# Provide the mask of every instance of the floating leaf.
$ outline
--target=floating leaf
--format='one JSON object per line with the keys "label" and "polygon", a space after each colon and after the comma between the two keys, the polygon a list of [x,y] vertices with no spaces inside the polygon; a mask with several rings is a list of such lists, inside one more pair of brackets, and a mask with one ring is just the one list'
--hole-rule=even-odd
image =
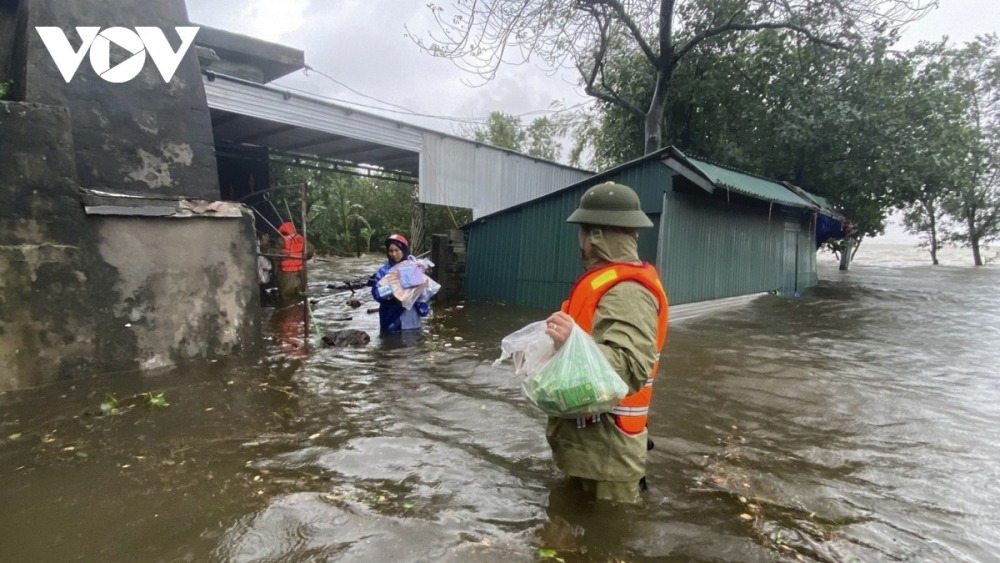
{"label": "floating leaf", "polygon": [[402,505],[404,509],[408,509],[407,510],[414,508],[414,504],[407,502]]}
{"label": "floating leaf", "polygon": [[18,440],[22,437],[22,433],[14,433],[9,436],[9,440],[13,441],[17,441]]}
{"label": "floating leaf", "polygon": [[118,412],[118,401],[116,397],[113,393],[108,393],[103,401],[100,406],[102,413],[109,414],[113,414]]}
{"label": "floating leaf", "polygon": [[741,513],[740,518],[747,521],[752,520],[755,518],[751,515],[747,513]]}
{"label": "floating leaf", "polygon": [[145,396],[147,405],[151,407],[166,407],[170,405],[166,400],[165,395],[163,392],[154,395],[148,392],[143,395]]}
{"label": "floating leaf", "polygon": [[558,562],[564,562],[564,559],[558,557],[557,551],[553,549],[540,548],[538,551],[538,557],[545,559],[551,559]]}

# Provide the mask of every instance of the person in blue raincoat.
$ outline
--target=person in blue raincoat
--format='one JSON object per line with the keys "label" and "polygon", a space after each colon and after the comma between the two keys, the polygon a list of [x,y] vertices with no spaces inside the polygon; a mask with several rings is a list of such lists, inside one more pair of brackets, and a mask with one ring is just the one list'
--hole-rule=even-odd
{"label": "person in blue raincoat", "polygon": [[387,262],[372,277],[372,294],[375,300],[379,302],[380,329],[384,333],[388,333],[419,329],[421,325],[421,318],[429,315],[429,304],[419,299],[411,309],[407,309],[390,293],[384,296],[380,295],[378,283],[389,271],[392,267],[409,257],[409,243],[402,235],[393,234],[385,239]]}

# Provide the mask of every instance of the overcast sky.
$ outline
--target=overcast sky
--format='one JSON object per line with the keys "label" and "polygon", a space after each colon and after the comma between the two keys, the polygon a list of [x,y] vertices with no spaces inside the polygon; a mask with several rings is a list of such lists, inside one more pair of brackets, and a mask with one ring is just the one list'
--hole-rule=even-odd
{"label": "overcast sky", "polygon": [[[335,78],[341,85],[315,73],[298,72],[275,83],[355,105],[388,107],[370,98],[401,106],[420,114],[465,119],[482,119],[495,109],[530,119],[558,107],[568,107],[589,101],[577,86],[574,71],[550,76],[532,65],[504,66],[491,83],[474,88],[465,84],[471,77],[448,60],[435,58],[420,51],[406,35],[406,27],[415,34],[424,34],[437,28],[424,1],[411,0],[186,0],[191,22],[216,27],[301,49],[308,65]],[[907,28],[898,47],[907,49],[921,40],[934,40],[946,35],[956,42],[969,41],[979,34],[1000,31],[1000,0],[940,0],[941,7]],[[416,125],[455,134],[455,121],[359,107],[363,111],[390,116]],[[908,240],[897,228],[891,240]]]}

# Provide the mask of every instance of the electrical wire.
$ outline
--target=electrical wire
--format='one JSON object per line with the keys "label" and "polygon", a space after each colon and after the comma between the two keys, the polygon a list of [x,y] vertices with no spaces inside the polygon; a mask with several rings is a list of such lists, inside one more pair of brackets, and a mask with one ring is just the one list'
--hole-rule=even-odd
{"label": "electrical wire", "polygon": [[[307,77],[309,72],[313,72],[325,78],[359,96],[379,103],[390,108],[366,104],[318,94],[291,87],[282,86],[286,89],[315,97],[368,109],[373,109],[391,113],[463,123],[476,124],[483,124],[489,122],[489,117],[475,117],[467,118],[424,113],[413,110],[404,106],[382,100],[364,93],[350,86],[326,73],[308,65],[304,65],[304,72]],[[557,115],[593,103],[595,99],[589,99],[563,109],[553,110],[534,110],[512,116],[519,118],[537,115]]]}

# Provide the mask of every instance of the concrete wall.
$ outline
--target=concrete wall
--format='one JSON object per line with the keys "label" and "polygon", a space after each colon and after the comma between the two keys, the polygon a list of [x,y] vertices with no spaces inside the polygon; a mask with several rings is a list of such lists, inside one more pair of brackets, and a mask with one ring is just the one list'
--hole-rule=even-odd
{"label": "concrete wall", "polygon": [[77,26],[170,27],[188,24],[182,0],[147,2],[140,0],[0,0],[0,33],[15,29],[13,40],[6,33],[0,43],[0,69],[17,81],[16,102],[0,102],[0,391],[38,385],[78,375],[150,369],[259,350],[260,316],[252,213],[237,205],[220,201],[210,117],[193,47],[188,53],[170,84],[165,84],[151,61],[134,81],[112,85],[96,75],[86,58],[71,83],[64,82],[34,27],[55,25],[68,32]]}
{"label": "concrete wall", "polygon": [[76,179],[69,113],[63,108],[33,104],[0,102],[0,218],[0,391],[42,384],[76,375],[163,367],[191,360],[251,352],[259,348],[259,307],[255,277],[253,220],[248,210],[234,218],[192,216],[184,218],[102,216],[85,214]]}
{"label": "concrete wall", "polygon": [[[65,82],[34,27],[55,26],[66,32],[73,46],[81,44],[75,30],[77,26],[120,27],[152,26],[161,27],[174,50],[181,45],[173,27],[189,25],[183,0],[156,1],[140,0],[32,0],[21,4],[21,11],[27,10],[27,67],[23,100],[66,107],[70,110],[80,182],[83,187],[133,194],[182,196],[200,199],[218,199],[213,133],[194,45],[189,49],[169,85],[165,83],[148,55],[142,73],[132,80],[118,85],[106,82],[91,67],[89,57],[85,58],[70,83]],[[112,66],[124,58],[125,50],[112,46]]]}
{"label": "concrete wall", "polygon": [[251,314],[260,308],[257,286],[245,282],[256,277],[256,260],[253,244],[255,237],[252,217],[248,212],[242,219],[190,218],[183,219],[118,217],[92,218],[100,238],[99,251],[102,258],[118,271],[118,279],[110,290],[118,297],[110,312],[115,321],[127,328],[137,347],[134,357],[142,370],[182,364],[189,359],[226,355],[238,355],[255,347],[259,335],[258,314]]}
{"label": "concrete wall", "polygon": [[68,110],[31,104],[0,102],[0,211],[0,391],[105,369],[135,367],[129,359],[135,352],[135,337],[123,326],[100,312],[110,309],[116,298],[108,289],[117,282],[116,271],[102,260],[97,251],[99,238],[88,222],[78,197]]}

